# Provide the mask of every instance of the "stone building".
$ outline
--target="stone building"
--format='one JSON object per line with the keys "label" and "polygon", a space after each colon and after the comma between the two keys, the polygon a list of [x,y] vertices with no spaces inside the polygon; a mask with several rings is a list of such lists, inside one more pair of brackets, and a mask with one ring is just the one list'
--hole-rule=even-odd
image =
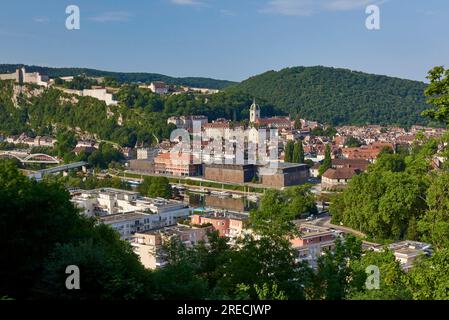
{"label": "stone building", "polygon": [[301,164],[285,163],[279,162],[275,168],[263,167],[259,167],[259,175],[262,185],[265,186],[277,188],[282,188],[291,186],[300,185],[306,183],[309,177],[309,170],[306,164]]}
{"label": "stone building", "polygon": [[0,74],[0,80],[13,80],[17,83],[21,84],[25,83],[29,83],[36,84],[41,86],[48,87],[49,81],[49,77],[45,75],[43,75],[37,72],[29,73],[27,73],[25,68],[23,67],[18,69],[14,72],[9,74]]}
{"label": "stone building", "polygon": [[219,182],[232,183],[244,183],[252,181],[256,175],[256,167],[252,164],[241,165],[233,164],[205,164],[203,170],[205,179]]}

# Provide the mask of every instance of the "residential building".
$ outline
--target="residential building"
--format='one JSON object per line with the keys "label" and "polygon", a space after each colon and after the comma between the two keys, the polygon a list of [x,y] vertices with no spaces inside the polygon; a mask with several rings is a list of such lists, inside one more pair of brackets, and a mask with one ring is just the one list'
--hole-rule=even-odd
{"label": "residential building", "polygon": [[197,176],[201,175],[201,170],[202,166],[199,164],[193,164],[193,155],[186,153],[182,153],[174,154],[170,152],[159,154],[154,160],[155,168],[154,166],[155,173],[176,176]]}
{"label": "residential building", "polygon": [[389,245],[389,249],[393,251],[396,258],[400,263],[403,269],[407,271],[412,267],[414,262],[419,256],[426,255],[431,255],[431,246],[430,244],[414,241],[401,241],[403,242],[394,243]]}
{"label": "residential building", "polygon": [[191,225],[195,226],[208,225],[212,226],[213,230],[218,231],[219,237],[226,237],[230,238],[235,239],[243,235],[244,229],[244,221],[248,218],[243,216],[220,212],[214,211],[204,214],[193,214],[191,217]]}
{"label": "residential building", "polygon": [[335,241],[339,233],[325,227],[322,227],[311,224],[302,224],[298,226],[301,235],[290,240],[293,249],[295,249],[298,253],[298,260],[308,262],[311,267],[315,269],[318,258],[328,250],[333,250]]}
{"label": "residential building", "polygon": [[317,162],[309,169],[310,175],[311,177],[316,178],[319,176],[319,169],[321,165],[321,163]]}
{"label": "residential building", "polygon": [[387,249],[392,250],[394,255],[401,265],[404,271],[409,271],[416,259],[421,256],[430,256],[432,253],[432,247],[430,244],[416,241],[405,240],[391,244],[386,247],[378,244],[373,244],[368,246],[367,249],[377,251],[381,251]]}
{"label": "residential building", "polygon": [[154,81],[156,82],[151,82],[150,86],[149,84],[149,88],[153,93],[162,94],[167,94],[169,90],[169,86],[163,82],[161,81]]}
{"label": "residential building", "polygon": [[176,224],[178,220],[187,218],[190,213],[189,207],[180,202],[172,200],[167,200],[159,198],[154,199],[140,196],[137,192],[108,188],[104,188],[87,191],[81,190],[72,196],[72,202],[81,210],[84,215],[91,217],[99,217],[100,221],[111,226],[120,232],[122,238],[127,238],[134,232],[154,229]]}
{"label": "residential building", "polygon": [[54,137],[48,136],[44,136],[28,137],[27,134],[23,133],[21,135],[17,136],[10,136],[6,137],[5,141],[9,143],[20,144],[26,144],[30,147],[54,147],[54,146],[57,141]]}
{"label": "residential building", "polygon": [[139,257],[142,264],[149,269],[156,269],[164,267],[166,264],[164,245],[170,241],[175,240],[182,242],[185,246],[190,247],[197,245],[201,241],[207,244],[208,240],[207,235],[212,228],[211,226],[196,227],[177,224],[179,225],[159,229],[151,231],[140,232],[136,232],[132,238],[131,243],[133,250]]}
{"label": "residential building", "polygon": [[337,190],[345,188],[350,180],[357,174],[362,172],[360,169],[351,167],[345,167],[336,169],[330,168],[325,172],[323,173],[321,182],[321,186],[322,190],[326,190],[330,191]]}
{"label": "residential building", "polygon": [[123,213],[113,214],[101,217],[100,220],[103,224],[108,225],[113,229],[118,232],[122,240],[131,240],[135,233],[149,230],[153,228],[151,221],[152,215],[150,214],[138,212],[132,212],[128,213]]}
{"label": "residential building", "polygon": [[361,172],[366,171],[367,168],[370,163],[368,160],[360,159],[332,159],[332,168],[337,169],[348,167],[360,170]]}

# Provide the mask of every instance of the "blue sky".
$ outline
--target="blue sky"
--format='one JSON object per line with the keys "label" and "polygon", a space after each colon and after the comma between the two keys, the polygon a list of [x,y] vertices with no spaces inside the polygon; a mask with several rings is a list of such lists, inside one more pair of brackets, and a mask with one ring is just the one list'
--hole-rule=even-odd
{"label": "blue sky", "polygon": [[[268,70],[277,70],[290,66],[325,65],[425,81],[426,72],[434,65],[449,65],[449,1],[443,0],[138,0],[117,1],[57,0],[23,1],[2,1],[0,13],[0,63],[20,63],[53,66],[74,66],[116,71],[154,72],[175,76],[202,76],[239,81]],[[65,29],[65,8],[72,4],[78,5],[81,12],[81,30],[70,30]],[[365,28],[366,6],[374,3],[380,5],[381,29],[374,31]]]}

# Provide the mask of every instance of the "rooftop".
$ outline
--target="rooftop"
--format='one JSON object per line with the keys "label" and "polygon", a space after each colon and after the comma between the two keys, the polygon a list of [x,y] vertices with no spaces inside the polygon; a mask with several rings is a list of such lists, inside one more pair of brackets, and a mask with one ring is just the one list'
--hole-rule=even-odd
{"label": "rooftop", "polygon": [[126,221],[142,219],[148,216],[149,215],[144,213],[138,212],[131,212],[129,213],[123,213],[108,215],[104,216],[100,218],[102,222],[106,224],[113,223],[122,222]]}
{"label": "rooftop", "polygon": [[322,176],[326,178],[334,180],[337,179],[350,179],[355,175],[361,172],[360,171],[360,170],[356,168],[351,168],[346,167],[342,168],[339,168],[335,169],[331,168],[326,171]]}

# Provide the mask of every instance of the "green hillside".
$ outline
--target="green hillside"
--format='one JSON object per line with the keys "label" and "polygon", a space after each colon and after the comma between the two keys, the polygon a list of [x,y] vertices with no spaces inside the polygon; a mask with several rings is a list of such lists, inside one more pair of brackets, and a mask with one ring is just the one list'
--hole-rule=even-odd
{"label": "green hillside", "polygon": [[[102,101],[89,97],[80,97],[67,94],[55,88],[42,89],[34,85],[26,84],[20,87],[16,85],[11,81],[0,81],[0,134],[15,135],[25,132],[32,135],[56,134],[58,127],[95,135],[101,139],[115,142],[125,146],[134,146],[137,141],[149,144],[161,139],[169,138],[174,126],[167,124],[167,117],[178,115],[207,115],[211,121],[218,118],[224,118],[240,121],[248,119],[249,115],[248,109],[252,101],[250,96],[245,94],[222,92],[209,96],[189,94],[161,96],[140,88],[136,85],[125,85],[116,93],[116,97],[119,102],[118,106],[108,106]],[[261,100],[259,102],[264,111],[263,116],[271,116],[282,112],[273,106]]]}
{"label": "green hillside", "polygon": [[[82,68],[56,68],[36,66],[25,66],[28,72],[39,72],[47,75],[51,77],[74,76],[81,75],[92,77],[111,77],[117,79],[120,83],[129,82],[140,82],[145,83],[155,81],[162,81],[172,85],[184,85],[194,87],[217,89],[222,89],[235,83],[230,81],[199,77],[189,77],[177,78],[154,73],[137,73],[117,72],[103,71],[94,69]],[[18,68],[25,65],[13,64],[0,64],[0,73],[6,73],[13,72]]]}
{"label": "green hillside", "polygon": [[318,66],[314,67],[299,67],[287,68],[280,71],[271,71],[250,78],[226,90],[241,90],[246,93],[265,100],[293,116],[298,114],[304,118],[337,125],[344,124],[397,124],[401,125],[426,124],[428,120],[421,117],[420,113],[427,108],[424,97],[425,83],[341,69]]}

